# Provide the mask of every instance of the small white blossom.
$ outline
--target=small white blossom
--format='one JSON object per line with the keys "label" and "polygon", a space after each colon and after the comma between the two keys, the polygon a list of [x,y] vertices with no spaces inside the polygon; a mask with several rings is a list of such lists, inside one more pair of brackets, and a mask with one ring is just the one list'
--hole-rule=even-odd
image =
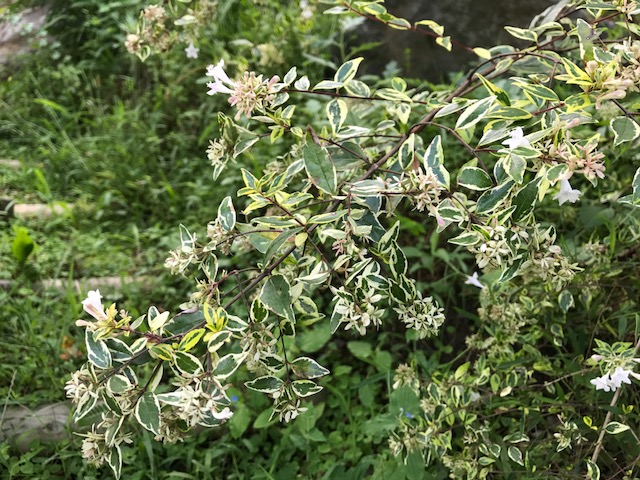
{"label": "small white blossom", "polygon": [[199,49],[194,46],[192,41],[191,41],[186,49],[185,47],[185,51],[187,58],[197,59],[198,57]]}
{"label": "small white blossom", "polygon": [[572,188],[568,179],[563,179],[560,183],[560,190],[553,198],[554,200],[558,200],[560,205],[562,205],[568,201],[574,203],[578,200],[581,194],[581,190],[573,189]]}
{"label": "small white blossom", "polygon": [[485,285],[483,284],[479,281],[478,272],[473,272],[473,276],[467,276],[467,278],[465,282],[465,284],[467,284],[475,286],[479,288],[485,288]]}
{"label": "small white blossom", "polygon": [[613,391],[621,387],[622,383],[631,384],[631,381],[628,376],[632,373],[631,370],[626,370],[620,367],[617,367],[611,377],[610,385]]}
{"label": "small white blossom", "polygon": [[524,135],[522,127],[517,127],[511,131],[511,135],[509,139],[505,140],[502,144],[507,146],[511,150],[512,150],[518,147],[530,147],[531,145],[528,139]]}
{"label": "small white blossom", "polygon": [[596,388],[596,390],[603,390],[607,392],[611,391],[611,384],[610,386],[611,381],[607,372],[606,374],[600,377],[596,377],[589,382],[594,385]]}

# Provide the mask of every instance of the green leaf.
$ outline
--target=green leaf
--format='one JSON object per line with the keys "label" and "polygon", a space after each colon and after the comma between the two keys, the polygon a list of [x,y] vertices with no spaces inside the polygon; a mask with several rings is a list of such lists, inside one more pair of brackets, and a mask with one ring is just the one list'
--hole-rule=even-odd
{"label": "green leaf", "polygon": [[224,330],[217,332],[210,336],[207,341],[207,350],[212,353],[215,352],[231,338],[232,332],[228,330]]}
{"label": "green leaf", "polygon": [[532,97],[537,98],[544,101],[559,102],[559,98],[555,92],[547,87],[537,84],[532,84],[521,82],[513,82],[518,87],[533,101]]}
{"label": "green leaf", "polygon": [[91,331],[87,330],[85,332],[85,341],[87,349],[87,357],[90,363],[92,363],[96,368],[105,369],[112,367],[112,359],[111,354],[106,344],[103,340],[95,340]]}
{"label": "green leaf", "polygon": [[348,109],[347,105],[345,101],[341,99],[333,99],[327,104],[326,109],[326,113],[332,128],[334,136],[340,129],[344,123],[346,119],[348,113]]}
{"label": "green leaf", "polygon": [[600,480],[600,476],[601,476],[600,470],[597,464],[588,459],[586,462],[587,464],[587,473],[589,480]]}
{"label": "green leaf", "polygon": [[107,383],[107,387],[108,391],[113,393],[120,394],[125,392],[132,388],[132,384],[125,375],[115,375],[110,377]]}
{"label": "green leaf", "polygon": [[452,44],[450,36],[440,36],[435,39],[437,44],[444,48],[448,51],[451,51],[452,47]]}
{"label": "green leaf", "polygon": [[335,167],[330,157],[324,148],[314,143],[306,145],[303,150],[303,154],[305,167],[308,176],[314,185],[320,190],[329,194],[337,194],[337,176]]}
{"label": "green leaf", "polygon": [[240,353],[236,354],[229,354],[222,357],[218,362],[213,374],[216,378],[226,379],[236,371],[246,356],[246,353]]}
{"label": "green leaf", "polygon": [[204,334],[206,329],[200,328],[191,331],[186,334],[182,339],[177,349],[182,351],[187,352],[196,346]]}
{"label": "green leaf", "polygon": [[398,153],[398,159],[400,166],[403,170],[408,166],[409,166],[413,163],[414,153],[414,149],[415,135],[412,133],[402,145]]}
{"label": "green leaf", "polygon": [[135,417],[141,426],[148,430],[156,435],[159,435],[160,423],[160,409],[159,402],[155,394],[151,392],[143,393],[135,407]]}
{"label": "green leaf", "polygon": [[516,205],[516,209],[514,212],[512,217],[515,222],[519,221],[532,211],[536,203],[539,189],[542,177],[538,177],[528,183],[521,189],[517,192],[512,201],[512,205]]}
{"label": "green leaf", "polygon": [[459,186],[462,186],[472,190],[479,190],[477,191],[485,190],[492,187],[493,183],[489,175],[483,169],[473,166],[465,166],[460,170],[457,182]]}
{"label": "green leaf", "polygon": [[343,217],[349,212],[346,210],[340,210],[333,212],[325,213],[316,215],[310,218],[307,222],[309,224],[325,224],[333,222]]}
{"label": "green leaf", "polygon": [[475,232],[465,232],[460,235],[456,237],[449,239],[448,242],[457,245],[467,246],[471,246],[477,244],[480,240],[479,235]]}
{"label": "green leaf", "polygon": [[515,182],[519,184],[523,182],[524,178],[524,174],[526,169],[527,163],[525,159],[519,155],[511,152],[504,160],[503,166],[506,172]]}
{"label": "green leaf", "polygon": [[12,252],[17,261],[21,263],[24,263],[35,248],[35,244],[29,234],[27,228],[15,225],[13,227],[15,234],[12,246]]}
{"label": "green leaf", "polygon": [[267,394],[271,394],[278,391],[284,383],[281,379],[273,376],[262,376],[251,381],[245,382],[245,386],[250,389]]}
{"label": "green leaf", "polygon": [[514,446],[510,446],[508,449],[508,455],[511,460],[516,463],[520,465],[524,466],[523,456],[521,450]]}
{"label": "green leaf", "polygon": [[295,235],[302,230],[302,227],[297,228],[285,230],[278,235],[269,245],[265,253],[264,265],[267,265],[273,257],[290,238]]}
{"label": "green leaf", "polygon": [[[511,101],[507,93],[502,89],[498,87],[480,74],[476,72],[476,76],[480,79],[484,86],[491,95],[495,95],[499,103],[504,106],[508,107],[511,105]],[[487,59],[491,57],[491,53],[487,51],[488,55]],[[494,111],[491,116],[493,117],[496,115]],[[504,110],[503,108],[498,110]],[[514,110],[520,110],[519,108]]]}
{"label": "green leaf", "polygon": [[463,130],[473,126],[482,120],[482,119],[489,111],[496,99],[496,96],[489,96],[489,97],[476,101],[466,108],[464,112],[459,117],[455,127],[456,130]]}
{"label": "green leaf", "polygon": [[570,291],[564,290],[558,295],[558,302],[561,309],[566,315],[569,309],[575,305],[574,298]]}
{"label": "green leaf", "polygon": [[425,478],[425,461],[421,451],[421,449],[415,449],[408,454],[405,461],[406,477],[410,480],[421,480]]}
{"label": "green leaf", "polygon": [[[363,57],[357,57],[357,58],[350,60],[346,62],[338,68],[334,77],[335,82],[343,84],[347,83],[354,78],[357,73],[358,68],[360,64],[363,60]],[[317,89],[318,87],[314,87]]]}
{"label": "green leaf", "polygon": [[198,374],[204,370],[202,363],[194,355],[181,351],[174,351],[175,366],[183,375],[190,376],[194,376]]}
{"label": "green leaf", "polygon": [[594,47],[593,42],[594,32],[590,24],[589,24],[582,19],[578,17],[576,24],[580,47],[580,56],[583,61],[586,62],[594,59]]}
{"label": "green leaf", "polygon": [[230,232],[234,228],[236,221],[236,213],[230,196],[226,196],[219,205],[217,217],[222,227],[225,231]]}
{"label": "green leaf", "polygon": [[308,357],[300,357],[290,363],[290,367],[295,375],[302,378],[311,379],[320,377],[329,374],[329,370],[322,366],[314,360]]}
{"label": "green leaf", "polygon": [[533,42],[537,42],[538,38],[538,34],[535,31],[516,27],[508,26],[503,27],[513,36],[520,39],[529,41]]}
{"label": "green leaf", "polygon": [[361,81],[357,80],[352,80],[344,86],[349,94],[358,97],[370,97],[371,93],[370,88],[366,84]]}
{"label": "green leaf", "polygon": [[122,463],[122,456],[121,449],[119,445],[111,445],[109,456],[107,462],[113,472],[114,476],[117,480],[121,477]]}
{"label": "green leaf", "polygon": [[510,180],[482,194],[478,200],[477,204],[476,213],[481,214],[488,213],[495,209],[508,195],[514,184],[513,180]]}
{"label": "green leaf", "polygon": [[605,428],[606,433],[613,435],[616,435],[625,431],[629,430],[630,428],[629,426],[618,422],[613,421],[608,424]]}
{"label": "green leaf", "polygon": [[614,133],[614,146],[617,146],[623,143],[632,141],[640,136],[640,126],[636,122],[625,116],[615,118],[610,121],[610,126]]}
{"label": "green leaf", "polygon": [[276,314],[289,320],[294,321],[294,314],[292,309],[290,292],[291,288],[286,279],[281,275],[274,275],[267,280],[263,287],[260,295],[260,299],[267,308]]}
{"label": "green leaf", "polygon": [[320,392],[324,388],[316,384],[312,380],[302,380],[296,380],[291,383],[291,385],[295,393],[300,397],[306,397],[314,395]]}
{"label": "green leaf", "polygon": [[252,146],[260,140],[260,136],[252,135],[251,137],[244,139],[238,141],[234,146],[233,159],[237,158],[240,154],[248,150]]}
{"label": "green leaf", "polygon": [[97,395],[85,395],[77,406],[75,411],[73,417],[76,422],[80,420],[93,410],[97,403],[98,397]]}
{"label": "green leaf", "polygon": [[369,343],[361,341],[352,341],[347,343],[347,347],[350,352],[357,358],[361,360],[369,360],[373,352],[372,347]]}
{"label": "green leaf", "polygon": [[314,86],[312,90],[325,90],[336,89],[340,88],[345,85],[344,84],[343,82],[339,82],[327,80],[323,80]]}

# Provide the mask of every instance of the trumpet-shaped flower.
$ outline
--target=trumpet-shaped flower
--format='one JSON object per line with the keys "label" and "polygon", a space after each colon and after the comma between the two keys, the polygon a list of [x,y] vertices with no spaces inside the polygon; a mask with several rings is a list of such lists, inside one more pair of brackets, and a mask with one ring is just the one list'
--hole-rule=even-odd
{"label": "trumpet-shaped flower", "polygon": [[608,372],[606,374],[600,377],[596,377],[589,382],[596,387],[596,390],[603,390],[608,393],[612,388],[611,384],[611,380]]}
{"label": "trumpet-shaped flower", "polygon": [[615,369],[614,373],[610,375],[611,380],[610,384],[613,390],[621,387],[622,383],[631,384],[631,381],[628,376],[632,373],[631,370],[626,370],[619,366]]}
{"label": "trumpet-shaped flower", "polygon": [[465,284],[467,284],[475,286],[479,288],[484,288],[485,286],[479,280],[478,272],[473,272],[473,276],[467,276],[467,278],[465,282]]}
{"label": "trumpet-shaped flower", "polygon": [[97,320],[107,320],[107,315],[101,302],[102,297],[98,289],[94,291],[89,291],[86,299],[82,301],[83,309],[90,315]]}
{"label": "trumpet-shaped flower", "polygon": [[209,95],[213,95],[217,93],[224,93],[229,94],[233,93],[232,87],[233,89],[235,87],[235,83],[228,76],[224,70],[224,60],[220,60],[216,65],[208,65],[206,75],[214,78],[214,82],[207,83],[207,87],[210,88]]}
{"label": "trumpet-shaped flower", "polygon": [[530,147],[531,145],[528,139],[525,138],[523,130],[521,127],[517,127],[511,131],[510,138],[501,143],[507,146],[511,150],[512,150],[518,147]]}
{"label": "trumpet-shaped flower", "polygon": [[560,185],[560,190],[553,198],[554,200],[558,200],[560,205],[562,205],[568,201],[574,203],[578,200],[581,194],[581,190],[573,189],[572,188],[568,179],[562,179]]}

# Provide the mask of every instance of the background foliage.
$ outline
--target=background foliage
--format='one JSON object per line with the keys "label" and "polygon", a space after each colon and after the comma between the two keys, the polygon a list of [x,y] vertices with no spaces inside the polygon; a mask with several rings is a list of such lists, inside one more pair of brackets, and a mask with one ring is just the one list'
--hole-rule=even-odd
{"label": "background foliage", "polygon": [[[289,354],[311,356],[332,373],[318,383],[325,389],[305,405],[309,410],[288,425],[270,419],[273,402],[243,386],[255,377],[240,369],[227,392],[234,414],[225,427],[200,432],[175,445],[160,445],[143,428],[123,453],[123,478],[457,478],[522,478],[522,474],[545,478],[635,478],[640,450],[637,435],[637,393],[625,385],[614,394],[595,390],[590,380],[619,364],[630,368],[638,337],[637,212],[615,200],[636,192],[637,135],[622,133],[609,125],[613,117],[633,120],[639,101],[633,86],[619,106],[609,102],[596,109],[596,97],[617,90],[600,82],[588,103],[565,66],[565,82],[551,82],[554,92],[534,88],[547,81],[534,58],[506,66],[529,90],[504,76],[469,91],[468,99],[516,98],[529,113],[509,111],[490,119],[506,133],[470,151],[474,131],[466,132],[459,113],[426,127],[414,141],[422,152],[437,134],[443,142],[447,169],[459,187],[482,192],[484,179],[472,157],[494,163],[512,127],[554,123],[555,102],[575,106],[560,121],[578,120],[571,140],[583,146],[598,133],[598,150],[605,154],[606,176],[594,189],[582,178],[580,203],[560,205],[548,197],[535,208],[536,222],[556,229],[555,242],[576,269],[572,282],[516,281],[501,287],[499,271],[486,271],[483,290],[464,283],[482,257],[478,252],[447,242],[458,234],[438,228],[438,221],[414,210],[415,200],[397,205],[398,246],[407,258],[407,271],[418,291],[433,297],[447,318],[437,336],[422,340],[387,312],[381,329],[362,336],[340,329],[332,336],[328,320],[307,322],[285,346]],[[77,208],[57,220],[15,223],[33,237],[36,249],[22,258],[11,248],[20,234],[12,228],[2,232],[1,275],[15,283],[3,296],[3,364],[0,393],[6,405],[61,399],[63,382],[82,362],[84,337],[72,322],[81,315],[80,297],[70,286],[66,294],[37,292],[33,280],[55,276],[69,279],[92,275],[154,275],[152,291],[136,286],[108,295],[136,319],[150,305],[175,312],[192,288],[184,278],[167,276],[160,267],[168,250],[180,244],[177,223],[204,239],[204,225],[215,218],[220,202],[246,184],[240,166],[260,178],[265,168],[276,171],[293,163],[288,151],[297,140],[288,133],[278,142],[261,141],[231,163],[214,184],[205,151],[209,140],[226,135],[214,113],[221,109],[234,117],[223,96],[205,97],[202,74],[206,65],[223,57],[231,69],[283,74],[294,64],[316,84],[351,58],[343,43],[345,24],[320,15],[302,21],[298,3],[219,1],[215,23],[173,31],[170,46],[153,51],[142,65],[122,47],[145,5],[139,2],[54,2],[49,29],[57,41],[24,62],[19,70],[4,73],[0,156],[21,158],[23,170],[2,172],[2,191],[22,201],[73,202]],[[399,79],[370,76],[359,80],[385,95],[389,105],[379,108],[351,105],[346,122],[372,127],[387,119],[396,123],[387,133],[398,139],[420,118],[416,110],[406,117],[397,99],[404,95],[437,107],[445,95],[464,86],[465,77],[448,85],[426,85],[424,95]],[[11,478],[111,476],[87,467],[78,456],[78,445],[62,444],[52,453],[36,445],[24,455],[3,443],[0,459]],[[532,41],[532,53],[544,40],[566,31],[565,55],[584,68],[594,43],[563,15],[565,21],[537,32],[512,30],[516,38]],[[343,124],[324,111],[330,98],[299,95],[295,125],[314,124],[321,136],[335,139]],[[631,2],[618,2],[603,11],[596,5],[585,12],[605,19],[593,30],[609,39],[637,35],[636,12],[620,14]],[[256,251],[220,259],[220,269],[242,268],[264,259]],[[353,7],[388,24],[402,25],[373,3]],[[319,289],[312,300],[328,318],[333,308],[331,291]],[[187,61],[183,50],[190,39],[200,48],[199,59]],[[358,145],[368,155],[386,151],[385,142]],[[532,163],[527,183],[540,167],[535,152],[519,151]],[[587,461],[601,442],[600,470]],[[450,44],[437,25],[429,24],[442,47]],[[489,53],[507,58],[514,52],[502,46]],[[586,361],[594,352],[613,363]],[[382,218],[383,228],[390,229],[396,220]],[[287,190],[308,188],[301,182]],[[548,145],[538,148],[551,158]],[[465,166],[470,177],[459,176]]]}

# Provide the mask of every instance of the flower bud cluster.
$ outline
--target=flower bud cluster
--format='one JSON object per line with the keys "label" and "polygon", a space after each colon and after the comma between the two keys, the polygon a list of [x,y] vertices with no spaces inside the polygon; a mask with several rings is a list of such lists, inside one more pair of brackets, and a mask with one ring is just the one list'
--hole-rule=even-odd
{"label": "flower bud cluster", "polygon": [[427,297],[423,298],[421,293],[417,292],[416,297],[410,302],[400,305],[394,309],[399,315],[400,320],[404,323],[408,329],[412,329],[416,331],[420,339],[423,339],[437,334],[445,319],[443,312],[443,308],[439,307],[432,297]]}
{"label": "flower bud cluster", "polygon": [[331,287],[332,292],[335,296],[336,304],[334,307],[333,317],[338,318],[338,322],[346,324],[344,328],[348,330],[352,329],[356,331],[361,335],[365,335],[368,327],[372,326],[379,328],[382,322],[382,317],[384,310],[375,305],[384,297],[373,288],[365,287],[358,287],[352,292],[347,291],[345,287],[343,286],[338,289]]}
{"label": "flower bud cluster", "polygon": [[444,189],[433,173],[429,171],[425,173],[420,167],[418,170],[412,170],[409,175],[409,189],[417,192],[411,196],[415,205],[415,209],[419,211],[432,210],[436,208],[440,201],[440,197],[441,193]]}

